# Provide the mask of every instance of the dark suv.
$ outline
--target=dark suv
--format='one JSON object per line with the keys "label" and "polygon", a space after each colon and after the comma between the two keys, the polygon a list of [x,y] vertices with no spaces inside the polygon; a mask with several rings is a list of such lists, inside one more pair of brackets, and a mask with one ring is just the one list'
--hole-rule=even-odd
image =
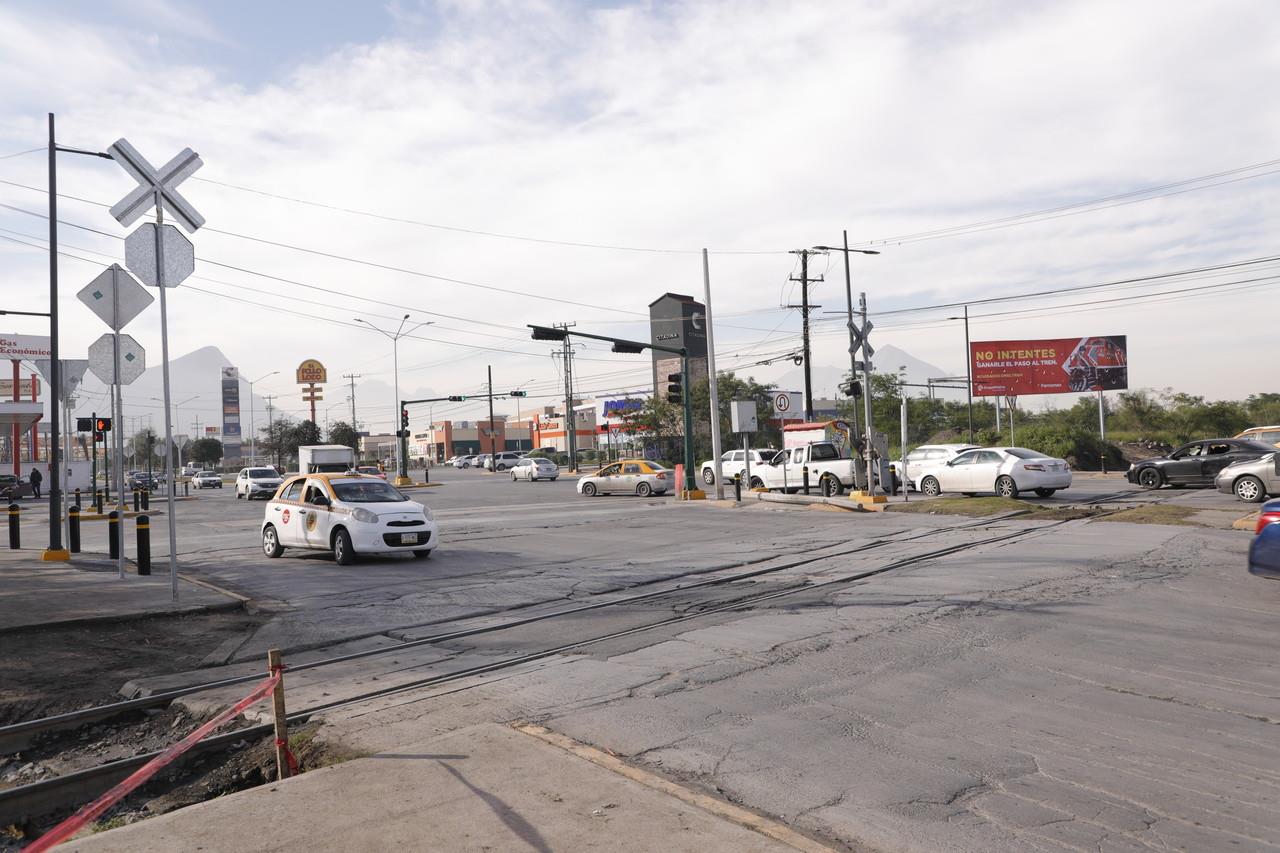
{"label": "dark suv", "polygon": [[1157,489],[1164,485],[1206,487],[1213,486],[1217,474],[1228,465],[1257,458],[1276,451],[1274,447],[1253,441],[1223,438],[1190,442],[1174,450],[1166,456],[1149,459],[1131,465],[1126,475],[1129,482],[1137,484],[1146,489]]}

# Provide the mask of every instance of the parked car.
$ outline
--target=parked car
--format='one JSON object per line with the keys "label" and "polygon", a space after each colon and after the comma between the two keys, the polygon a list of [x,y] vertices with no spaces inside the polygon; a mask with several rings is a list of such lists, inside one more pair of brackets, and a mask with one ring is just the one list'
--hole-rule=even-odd
{"label": "parked car", "polygon": [[975,449],[981,449],[979,445],[960,443],[950,444],[921,445],[907,454],[904,460],[896,460],[891,463],[896,483],[903,481],[904,467],[911,490],[919,491],[921,482],[925,476],[933,472],[964,451]]}
{"label": "parked car", "polygon": [[192,487],[197,489],[212,488],[222,489],[223,485],[222,477],[216,472],[212,471],[200,471],[193,475],[191,479]]}
{"label": "parked car", "polygon": [[379,466],[367,465],[365,466],[357,466],[351,471],[354,473],[386,479],[386,473]]}
{"label": "parked car", "polygon": [[427,557],[438,543],[437,529],[431,510],[409,498],[384,480],[364,475],[323,473],[292,477],[267,504],[261,529],[262,548],[267,557],[275,558],[291,547],[332,551],[337,564],[349,565],[362,553],[391,553],[409,551],[418,557]]}
{"label": "parked car", "polygon": [[1234,463],[1222,469],[1214,481],[1218,491],[1234,495],[1241,500],[1252,503],[1262,502],[1269,496],[1280,495],[1280,450],[1252,460]]}
{"label": "parked car", "polygon": [[546,479],[554,481],[558,478],[559,472],[558,466],[549,460],[541,457],[526,457],[519,460],[511,469],[511,474],[513,482],[519,479],[534,481],[541,479]]}
{"label": "parked car", "polygon": [[9,474],[0,474],[0,496],[3,500],[10,501],[33,496],[34,492],[32,486],[26,477]]}
{"label": "parked car", "polygon": [[235,485],[235,498],[250,500],[256,498],[270,499],[283,482],[283,477],[273,468],[265,467],[244,468],[238,474]]}
{"label": "parked car", "polygon": [[1166,456],[1143,460],[1131,465],[1126,475],[1127,480],[1149,490],[1157,489],[1165,485],[1206,487],[1214,485],[1217,476],[1225,467],[1239,462],[1253,460],[1276,450],[1273,446],[1241,439],[1211,439],[1189,442],[1176,449]]}
{"label": "parked car", "polygon": [[457,456],[452,463],[454,467],[459,469],[472,467],[475,464],[476,456],[472,455]]}
{"label": "parked car", "polygon": [[473,457],[472,466],[487,469],[491,454],[480,454]]}
{"label": "parked car", "polygon": [[495,471],[501,471],[513,468],[524,456],[524,452],[512,451],[508,451],[499,453],[486,459],[484,466],[486,470]]}
{"label": "parked car", "polygon": [[919,488],[925,495],[932,496],[947,492],[957,492],[971,496],[979,492],[993,492],[1002,497],[1017,498],[1020,492],[1031,490],[1041,497],[1049,497],[1058,490],[1068,488],[1072,481],[1071,469],[1065,460],[1047,456],[1037,451],[1016,447],[993,447],[965,451],[921,479]]}
{"label": "parked car", "polygon": [[1265,578],[1280,579],[1280,500],[1273,500],[1263,505],[1255,530],[1255,538],[1250,547],[1249,560],[1249,573]]}
{"label": "parked car", "polygon": [[[723,452],[721,458],[721,473],[726,483],[731,483],[737,474],[745,474],[747,459],[754,466],[767,464],[779,452],[775,449],[762,448],[744,450],[741,449]],[[700,475],[704,483],[709,486],[715,484],[715,474],[714,459],[702,462],[700,466]]]}
{"label": "parked car", "polygon": [[1259,442],[1265,444],[1272,444],[1280,448],[1280,425],[1270,426],[1255,427],[1245,430],[1233,438],[1244,440]]}
{"label": "parked car", "polygon": [[647,497],[653,494],[664,494],[673,484],[673,473],[654,462],[636,459],[626,459],[606,465],[593,474],[581,478],[576,488],[580,494],[590,497],[600,494],[623,493]]}

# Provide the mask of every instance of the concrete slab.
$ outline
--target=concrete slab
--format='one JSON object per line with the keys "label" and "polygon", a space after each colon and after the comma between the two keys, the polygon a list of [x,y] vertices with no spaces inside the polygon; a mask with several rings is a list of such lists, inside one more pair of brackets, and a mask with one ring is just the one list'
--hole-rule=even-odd
{"label": "concrete slab", "polygon": [[179,602],[172,601],[169,575],[157,566],[147,578],[128,573],[123,580],[97,556],[74,556],[70,564],[41,562],[39,549],[0,552],[0,632],[62,624],[122,619],[242,607],[240,600],[208,588],[179,580]]}
{"label": "concrete slab", "polygon": [[[308,773],[287,781],[245,791],[69,843],[62,849],[87,853],[167,853],[174,850],[231,851],[251,850],[308,853],[319,850],[412,850],[487,851],[491,850],[726,851],[741,853],[828,849],[792,832],[796,845],[782,842],[660,789],[576,755],[543,739],[488,723],[385,753]],[[756,818],[755,829],[775,828],[785,835],[787,829],[738,809],[743,822]]]}

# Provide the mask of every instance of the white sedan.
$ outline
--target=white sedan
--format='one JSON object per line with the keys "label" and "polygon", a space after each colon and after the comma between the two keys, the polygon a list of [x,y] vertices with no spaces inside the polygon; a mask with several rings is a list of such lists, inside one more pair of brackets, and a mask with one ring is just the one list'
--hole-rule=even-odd
{"label": "white sedan", "polygon": [[920,489],[925,495],[934,496],[944,492],[957,492],[968,495],[993,491],[1001,497],[1016,498],[1021,491],[1032,490],[1040,497],[1049,497],[1058,490],[1068,488],[1073,480],[1069,466],[1063,459],[1054,458],[1030,449],[1013,447],[969,449],[920,479]]}
{"label": "white sedan", "polygon": [[920,445],[907,454],[905,460],[895,460],[892,464],[897,480],[902,481],[904,469],[912,490],[919,491],[924,477],[931,474],[964,451],[981,448],[977,444],[936,444],[934,445]]}
{"label": "white sedan", "polygon": [[437,528],[431,510],[409,498],[384,480],[368,476],[335,473],[300,476],[289,479],[267,506],[261,530],[263,552],[269,557],[279,557],[287,547],[332,551],[338,565],[351,565],[359,554],[382,554],[409,551],[417,557],[427,557],[438,544]]}
{"label": "white sedan", "polygon": [[541,479],[546,479],[554,481],[559,477],[559,467],[549,460],[541,457],[526,457],[517,461],[511,469],[511,474],[513,482],[519,479],[534,481]]}

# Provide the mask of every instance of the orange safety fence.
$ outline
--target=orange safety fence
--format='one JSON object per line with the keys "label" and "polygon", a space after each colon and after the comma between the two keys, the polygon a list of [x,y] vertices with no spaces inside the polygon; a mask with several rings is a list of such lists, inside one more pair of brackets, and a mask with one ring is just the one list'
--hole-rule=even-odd
{"label": "orange safety fence", "polygon": [[160,770],[192,747],[211,732],[252,705],[270,695],[282,678],[282,673],[277,671],[254,688],[252,692],[235,704],[200,726],[180,741],[174,744],[91,803],[85,806],[51,830],[41,836],[25,849],[25,853],[40,853],[69,838],[147,781]]}

